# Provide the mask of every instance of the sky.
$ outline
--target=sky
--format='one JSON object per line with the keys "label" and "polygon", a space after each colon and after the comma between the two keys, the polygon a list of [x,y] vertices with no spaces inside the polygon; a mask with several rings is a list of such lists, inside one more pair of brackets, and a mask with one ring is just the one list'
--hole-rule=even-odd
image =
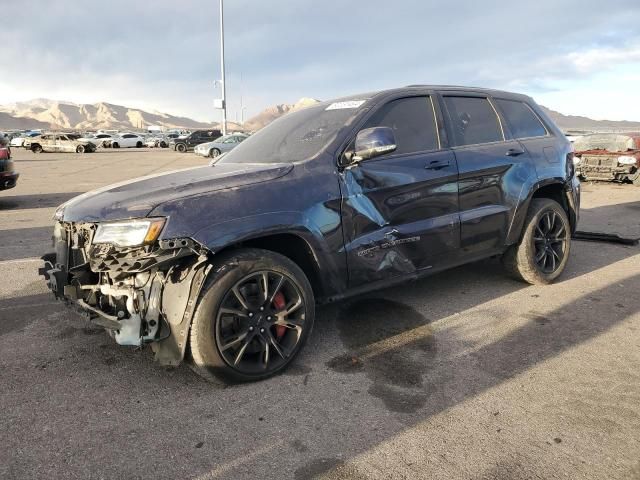
{"label": "sky", "polygon": [[[240,119],[241,98],[246,119],[272,104],[293,103],[302,97],[325,99],[411,84],[450,84],[498,88],[529,94],[541,104],[566,114],[584,115],[597,119],[640,121],[640,0],[488,0],[484,1],[376,0],[225,0],[225,25],[228,119]],[[213,99],[221,95],[213,81],[220,78],[219,35],[219,0],[109,0],[105,2],[61,0],[0,0],[0,13],[3,19],[1,48],[0,105],[39,97],[87,104],[102,101],[209,121],[220,120],[220,113],[213,108]]]}

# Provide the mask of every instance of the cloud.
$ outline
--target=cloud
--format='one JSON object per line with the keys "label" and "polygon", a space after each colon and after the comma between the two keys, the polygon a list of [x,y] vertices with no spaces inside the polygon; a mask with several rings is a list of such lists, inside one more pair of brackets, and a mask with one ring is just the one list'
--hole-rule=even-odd
{"label": "cloud", "polygon": [[[511,89],[537,95],[558,91],[570,96],[574,90],[589,91],[589,83],[602,88],[598,80],[605,72],[624,73],[640,56],[640,3],[635,0],[609,0],[604,13],[600,0],[483,1],[427,2],[420,0],[373,0],[356,2],[297,0],[226,0],[227,86],[231,110],[238,110],[241,94],[250,115],[269,105],[308,96],[324,99],[353,93],[416,83],[449,83]],[[81,102],[106,101],[207,119],[218,118],[211,101],[219,94],[212,84],[219,75],[218,2],[209,0],[173,1],[112,0],[105,4],[67,0],[33,0],[3,5],[3,17],[11,20],[3,24],[3,72],[0,78],[0,103],[37,97],[63,98]],[[628,119],[639,119],[640,113],[628,105]],[[620,95],[637,87],[632,82],[621,87]]]}

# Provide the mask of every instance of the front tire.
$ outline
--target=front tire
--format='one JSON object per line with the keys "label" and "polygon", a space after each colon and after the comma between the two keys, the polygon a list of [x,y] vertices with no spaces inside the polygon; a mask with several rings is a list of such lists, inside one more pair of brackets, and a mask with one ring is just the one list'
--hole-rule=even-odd
{"label": "front tire", "polygon": [[31,149],[33,153],[42,153],[43,151],[43,149],[41,145],[37,144],[31,146]]}
{"label": "front tire", "polygon": [[566,212],[556,201],[545,198],[534,198],[531,203],[525,222],[523,237],[518,244],[511,246],[503,256],[503,263],[508,272],[516,278],[531,284],[543,285],[551,283],[563,273],[569,257],[571,242],[571,228]]}
{"label": "front tire", "polygon": [[177,149],[175,150],[181,153],[185,153],[187,149],[185,144],[177,144],[175,148]]}
{"label": "front tire", "polygon": [[78,145],[76,149],[76,153],[83,154],[81,153],[85,153],[85,147],[82,145]]}
{"label": "front tire", "polygon": [[313,327],[315,310],[314,296],[309,282],[302,270],[288,258],[270,251],[257,249],[241,249],[221,256],[217,261],[204,287],[195,311],[190,333],[190,351],[195,371],[205,378],[226,383],[235,383],[261,380],[281,372],[287,367],[303,346]]}
{"label": "front tire", "polygon": [[119,143],[115,142],[113,143],[112,144],[112,148],[116,149],[119,148],[120,148],[120,147]]}
{"label": "front tire", "polygon": [[136,144],[136,148],[141,148],[143,147],[143,143],[140,141],[139,140]]}

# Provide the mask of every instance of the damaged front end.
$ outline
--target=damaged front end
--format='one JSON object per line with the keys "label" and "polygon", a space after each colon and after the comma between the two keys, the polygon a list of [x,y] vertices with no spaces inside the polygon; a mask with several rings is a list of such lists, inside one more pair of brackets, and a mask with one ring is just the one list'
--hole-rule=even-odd
{"label": "damaged front end", "polygon": [[211,251],[189,238],[161,239],[146,239],[142,244],[133,246],[119,246],[117,239],[112,242],[98,242],[100,223],[78,223],[59,221],[55,223],[53,240],[55,251],[42,257],[45,263],[41,271],[54,295],[95,323],[104,327],[119,345],[139,346],[150,344],[158,361],[164,365],[178,365],[184,357],[189,327],[199,292],[210,267],[209,258]]}

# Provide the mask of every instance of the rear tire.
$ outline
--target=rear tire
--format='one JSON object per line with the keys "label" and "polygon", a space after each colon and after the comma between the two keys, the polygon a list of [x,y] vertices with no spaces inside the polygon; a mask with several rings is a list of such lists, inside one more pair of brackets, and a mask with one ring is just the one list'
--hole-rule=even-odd
{"label": "rear tire", "polygon": [[141,148],[143,147],[143,143],[139,141],[136,144],[136,148]]}
{"label": "rear tire", "polygon": [[115,142],[112,143],[112,148],[116,149],[119,148],[120,148],[120,147],[119,143]]}
{"label": "rear tire", "polygon": [[31,146],[31,149],[33,153],[42,153],[43,151],[43,149],[41,145],[37,144]]}
{"label": "rear tire", "polygon": [[219,156],[221,152],[220,151],[220,150],[216,148],[212,148],[209,154],[209,155],[211,158],[215,158]]}
{"label": "rear tire", "polygon": [[510,247],[503,256],[502,261],[506,269],[513,277],[531,284],[541,285],[550,284],[563,273],[569,257],[571,242],[571,228],[566,212],[556,201],[545,198],[534,198],[531,203],[525,220],[524,231],[519,243]]}
{"label": "rear tire", "polygon": [[197,305],[191,327],[189,342],[193,369],[204,378],[217,382],[232,383],[262,380],[280,372],[288,366],[302,348],[313,327],[315,308],[314,296],[309,282],[302,270],[288,258],[270,251],[258,249],[240,249],[220,256],[204,286]]}
{"label": "rear tire", "polygon": [[85,153],[85,147],[82,145],[78,145],[76,149],[76,153],[83,154],[81,153]]}
{"label": "rear tire", "polygon": [[639,187],[640,187],[640,169],[638,169],[633,177],[629,177],[629,178],[634,186]]}

